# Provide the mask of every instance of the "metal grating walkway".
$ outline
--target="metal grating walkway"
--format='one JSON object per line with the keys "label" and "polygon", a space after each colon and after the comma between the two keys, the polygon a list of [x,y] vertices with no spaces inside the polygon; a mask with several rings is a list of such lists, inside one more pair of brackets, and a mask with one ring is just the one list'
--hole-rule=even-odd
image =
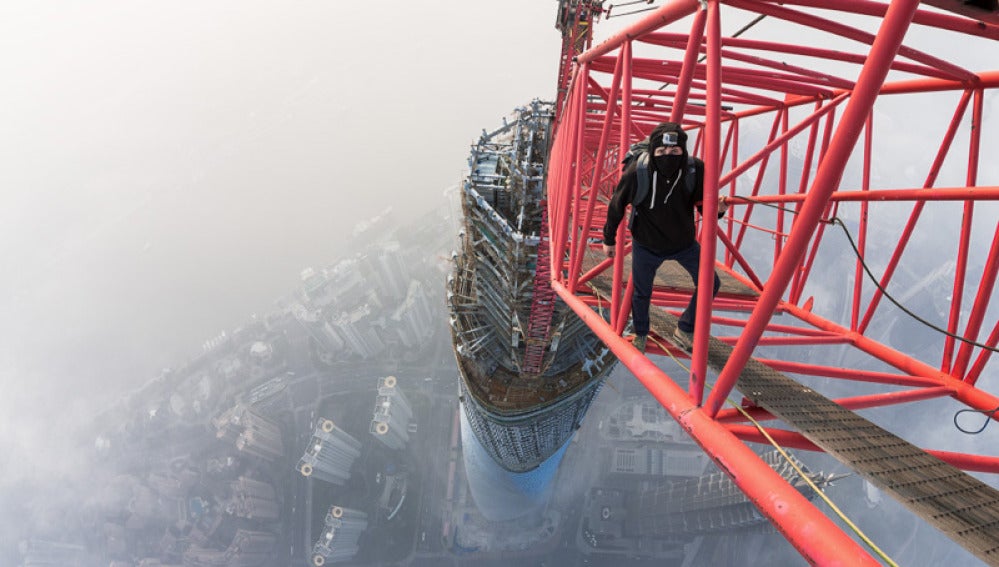
{"label": "metal grating walkway", "polygon": [[[880,488],[980,559],[991,565],[999,565],[999,491],[850,411],[751,357],[736,386],[745,397],[793,427],[812,442]],[[661,337],[670,337],[678,318],[659,309],[651,309],[651,331]],[[733,348],[711,336],[707,364],[717,371],[724,367]],[[609,298],[610,277],[604,276],[594,280],[594,290]]]}

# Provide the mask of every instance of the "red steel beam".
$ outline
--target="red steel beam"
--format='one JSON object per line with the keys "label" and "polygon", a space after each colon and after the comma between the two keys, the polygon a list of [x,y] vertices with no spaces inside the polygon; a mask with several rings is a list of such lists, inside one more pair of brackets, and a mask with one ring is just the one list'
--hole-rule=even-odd
{"label": "red steel beam", "polygon": [[[866,330],[883,295],[881,289],[887,285],[897,266],[919,219],[926,201],[919,201],[914,205],[908,221],[899,238],[899,242],[883,273],[880,283],[880,288],[875,290],[864,316],[857,329],[861,334]],[[924,190],[933,187],[957,130],[958,126],[970,100],[970,91],[965,91],[952,117],[950,124],[943,137],[935,158],[930,168],[924,183]]]}
{"label": "red steel beam", "polygon": [[[724,46],[732,48],[756,51],[765,51],[783,54],[789,54],[833,61],[837,61],[862,65],[866,60],[866,54],[846,52],[805,45],[790,44],[756,39],[728,37],[724,39]],[[927,77],[953,81],[952,76],[925,65],[896,60],[891,63],[891,70],[914,74],[923,75]],[[655,33],[643,37],[642,41],[652,43],[673,44],[679,34]]]}
{"label": "red steel beam", "polygon": [[719,183],[723,185],[730,182],[769,155],[778,148],[782,146],[795,136],[821,118],[830,114],[839,104],[848,99],[844,93],[837,97],[814,112],[796,125],[772,140],[762,149],[742,162],[737,168],[733,168],[720,178]]}
{"label": "red steel beam", "polygon": [[[882,25],[876,35],[850,26],[843,23],[763,2],[752,0],[726,0],[727,4],[817,29],[825,32],[870,45],[873,51],[886,28]],[[902,44],[902,37],[898,37],[897,44],[885,64],[889,65],[896,54],[946,72],[956,80],[970,81],[975,76],[965,69]],[[906,14],[905,23],[906,29],[915,14]],[[888,20],[895,5],[886,10],[884,21]]]}
{"label": "red steel beam", "polygon": [[651,12],[650,14],[612,36],[603,42],[587,51],[578,57],[578,61],[582,64],[593,60],[621,46],[627,42],[682,18],[695,12],[699,6],[698,0],[673,0]]}
{"label": "red steel beam", "polygon": [[648,359],[623,339],[598,315],[558,281],[553,281],[553,287],[562,299],[635,375],[677,422],[732,479],[755,505],[809,562],[819,565],[881,565],[862,548],[734,435],[713,419],[701,408],[694,404],[688,394]]}
{"label": "red steel beam", "polygon": [[887,384],[920,387],[933,387],[938,386],[942,383],[939,378],[924,376],[887,373],[888,372],[869,371],[847,368],[816,365],[791,361],[759,358],[759,361],[779,371],[791,373],[863,382]]}
{"label": "red steel beam", "polygon": [[[784,309],[792,315],[816,327],[849,335],[852,339],[855,347],[885,362],[914,377],[920,376],[937,380],[937,385],[953,388],[954,392],[953,397],[970,407],[987,412],[999,407],[999,397],[977,388],[970,384],[959,380],[925,363],[899,352],[863,335],[848,330],[812,313],[789,304],[783,304]],[[990,418],[999,421],[999,417],[993,414]]]}
{"label": "red steel beam", "polygon": [[[963,380],[970,385],[974,386],[981,374],[993,351],[988,349],[983,349],[970,370]],[[997,321],[985,344],[994,350],[999,342],[999,319]]]}
{"label": "red steel beam", "polygon": [[[971,310],[963,336],[972,341],[977,340],[996,280],[997,260],[997,252],[999,252],[999,229],[994,234],[992,245],[986,267],[979,283],[979,289]],[[980,154],[983,106],[984,92],[980,89],[975,89],[973,98],[972,125],[968,162],[967,185],[974,186],[977,182]],[[963,377],[970,359],[972,345],[968,342],[962,342],[954,364],[951,370],[951,374],[956,377]],[[969,253],[965,249],[964,254]]]}
{"label": "red steel beam", "polygon": [[702,324],[695,324],[692,349],[692,356],[689,380],[689,390],[696,405],[702,405],[707,371],[707,362],[713,297],[712,293],[715,271],[719,176],[721,166],[720,149],[720,122],[722,69],[721,62],[721,18],[719,1],[707,2],[706,38],[707,42],[707,65],[706,74],[708,85],[706,122],[703,130],[704,138],[704,162],[702,214],[705,221],[701,223],[699,268],[698,273],[699,291],[695,309],[696,320]]}
{"label": "red steel beam", "polygon": [[[999,186],[957,186],[953,187],[912,189],[890,189],[863,191],[838,191],[830,194],[829,201],[836,202],[937,202],[973,200],[980,201],[990,201],[999,200]],[[786,195],[762,195],[749,198],[744,198],[737,195],[730,198],[734,204],[769,203],[798,203],[803,202],[808,198],[808,194],[790,194]]]}
{"label": "red steel beam", "polygon": [[[965,34],[999,40],[999,27],[995,26],[984,25],[979,21],[966,17],[961,17],[920,9],[914,14],[912,22],[915,24],[931,26],[937,28]],[[867,0],[838,0],[834,3],[824,0],[781,0],[781,4],[788,5],[794,5],[827,9],[836,9],[841,11],[878,17],[884,17],[887,8],[887,4],[874,2]],[[936,4],[931,1],[926,3],[931,5]]]}
{"label": "red steel beam", "polygon": [[860,132],[887,74],[889,65],[898,51],[913,14],[919,4],[918,0],[899,0],[891,4],[872,47],[870,56],[859,76],[856,89],[847,105],[831,145],[819,166],[809,197],[803,204],[786,247],[777,262],[747,326],[734,350],[706,404],[709,415],[716,414],[734,385],[788,284],[796,271],[831,194],[835,191]]}
{"label": "red steel beam", "polygon": [[[936,450],[922,449],[927,453],[945,462],[963,470],[990,473],[999,473],[999,457],[976,455]],[[764,428],[769,436],[781,447],[818,452],[822,452],[822,449],[797,432],[780,429]],[[736,437],[744,441],[769,445],[770,441],[754,426],[735,424],[729,424],[724,427]]]}
{"label": "red steel beam", "polygon": [[[611,135],[611,128],[617,104],[618,93],[620,88],[624,66],[625,53],[622,49],[619,55],[616,67],[604,112],[604,120],[597,149],[596,156],[605,156]],[[569,270],[569,289],[575,289],[586,246],[588,240],[574,224],[571,228],[575,246],[571,251]],[[589,190],[590,194],[585,216],[579,227],[584,232],[592,223],[596,202],[596,184],[591,182]],[[597,160],[592,175],[594,179],[599,178],[603,172],[604,160]]]}
{"label": "red steel beam", "polygon": [[[946,387],[927,387],[909,390],[835,399],[834,402],[846,409],[853,410],[874,408],[926,400],[950,395],[954,390]],[[739,409],[722,409],[715,418],[721,423],[743,422],[748,420]],[[756,407],[745,407],[744,410],[755,420],[762,421],[776,418],[766,410]]]}
{"label": "red steel beam", "polygon": [[[622,126],[620,130],[619,151],[623,152],[625,147],[629,147],[631,139],[632,101],[632,44],[629,40],[622,46]],[[616,238],[615,256],[613,260],[613,279],[611,307],[611,324],[616,329],[625,327],[620,318],[620,315],[623,311],[620,286],[623,276],[623,265],[625,253],[625,222],[619,225]]]}
{"label": "red steel beam", "polygon": [[706,24],[707,10],[697,10],[694,22],[686,40],[684,58],[677,84],[676,94],[674,98],[670,121],[680,123],[684,116],[686,109],[700,44]]}
{"label": "red steel beam", "polygon": [[[851,318],[850,329],[855,331],[858,327],[864,280],[864,265],[863,258],[867,257],[866,248],[868,230],[869,198],[860,202],[860,212],[859,233],[857,241],[857,248],[859,252],[855,260],[854,285],[853,296],[851,302]],[[864,130],[863,165],[863,171],[861,193],[870,193],[871,150],[873,131],[873,113],[868,115],[867,123]]]}

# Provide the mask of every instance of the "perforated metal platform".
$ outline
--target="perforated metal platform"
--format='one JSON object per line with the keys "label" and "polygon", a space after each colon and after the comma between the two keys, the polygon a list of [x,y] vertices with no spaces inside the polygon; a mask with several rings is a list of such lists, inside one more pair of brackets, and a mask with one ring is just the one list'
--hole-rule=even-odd
{"label": "perforated metal platform", "polygon": [[[932,456],[917,447],[752,358],[747,364],[736,386],[748,399],[790,425],[811,441],[880,488],[981,559],[992,565],[999,565],[999,492],[963,471]],[[732,348],[712,337],[709,349],[709,365],[718,370],[725,364]]]}
{"label": "perforated metal platform", "polygon": [[[880,488],[983,561],[991,565],[999,565],[999,492],[963,471],[928,454],[924,451],[755,359],[749,359],[735,387],[751,401],[785,422],[828,453]],[[654,308],[650,314],[652,332],[661,337],[670,337],[678,322],[675,316]],[[709,346],[708,364],[717,371],[722,369],[733,348],[712,337]],[[609,276],[593,280],[595,291],[609,298]],[[679,282],[671,281],[668,286],[675,289]],[[672,279],[669,274],[660,273],[666,279]],[[663,282],[657,277],[657,286]]]}

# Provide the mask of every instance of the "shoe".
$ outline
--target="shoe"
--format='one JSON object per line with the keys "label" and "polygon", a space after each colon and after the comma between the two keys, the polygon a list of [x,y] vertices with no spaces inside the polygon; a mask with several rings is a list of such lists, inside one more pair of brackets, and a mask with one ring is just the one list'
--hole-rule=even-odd
{"label": "shoe", "polygon": [[691,353],[694,339],[693,333],[688,333],[677,327],[672,336],[672,341],[683,350]]}
{"label": "shoe", "polygon": [[647,335],[636,335],[632,342],[633,346],[641,353],[645,353],[646,344],[647,340]]}

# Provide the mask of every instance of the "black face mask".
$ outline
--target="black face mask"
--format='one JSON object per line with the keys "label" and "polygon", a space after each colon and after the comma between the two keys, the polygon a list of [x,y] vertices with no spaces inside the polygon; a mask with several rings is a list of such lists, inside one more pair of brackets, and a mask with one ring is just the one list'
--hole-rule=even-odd
{"label": "black face mask", "polygon": [[654,164],[656,168],[660,173],[668,178],[672,178],[679,170],[683,161],[684,157],[683,155],[665,155],[663,156],[654,156]]}

